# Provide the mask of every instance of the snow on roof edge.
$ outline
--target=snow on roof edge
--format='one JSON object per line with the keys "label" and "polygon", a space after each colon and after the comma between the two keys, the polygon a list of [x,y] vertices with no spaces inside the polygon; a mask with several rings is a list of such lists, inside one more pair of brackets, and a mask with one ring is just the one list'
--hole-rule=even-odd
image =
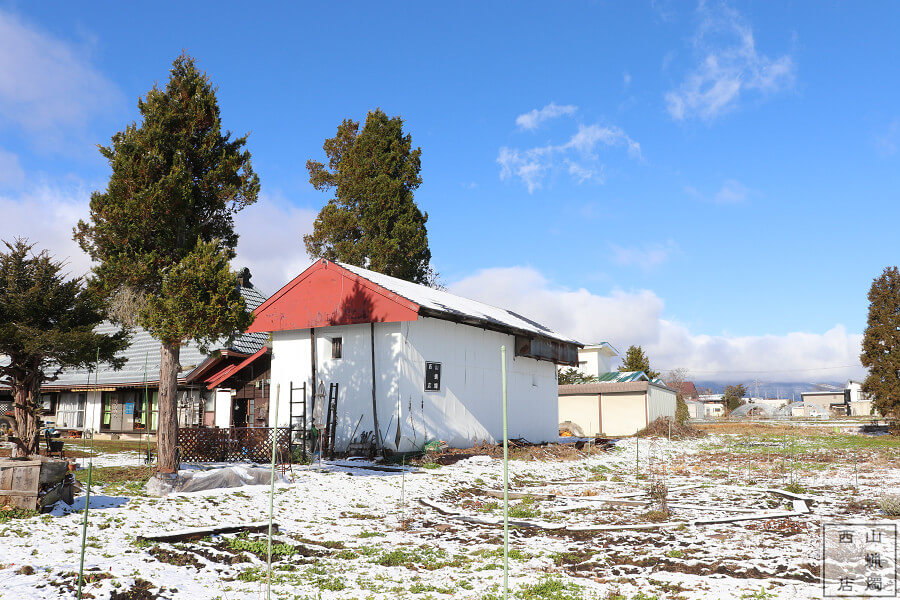
{"label": "snow on roof edge", "polygon": [[430,311],[451,315],[459,315],[517,330],[580,346],[584,346],[581,342],[557,332],[544,325],[512,311],[460,296],[447,291],[432,288],[345,263],[335,262],[335,264],[368,281],[384,288]]}

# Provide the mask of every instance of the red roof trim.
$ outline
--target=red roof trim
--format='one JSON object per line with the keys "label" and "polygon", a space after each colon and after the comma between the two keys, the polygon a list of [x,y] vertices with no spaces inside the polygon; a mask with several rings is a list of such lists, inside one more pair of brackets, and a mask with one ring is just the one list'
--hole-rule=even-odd
{"label": "red roof trim", "polygon": [[252,363],[261,356],[268,352],[268,347],[263,346],[260,350],[250,356],[240,363],[229,365],[206,380],[207,385],[207,389],[212,390],[232,375],[239,372]]}
{"label": "red roof trim", "polygon": [[[396,307],[398,314],[383,320],[388,321],[414,320],[419,313],[421,307],[408,299],[330,261],[321,258],[274,294],[254,310],[255,321],[247,330],[247,333],[282,330],[273,322],[274,307],[283,301],[287,302],[287,297],[299,286],[309,279],[322,271],[330,271],[338,274],[345,279],[369,293]],[[328,325],[288,326],[283,329],[304,329],[310,326],[329,326]],[[312,297],[303,300],[307,303],[318,299]]]}

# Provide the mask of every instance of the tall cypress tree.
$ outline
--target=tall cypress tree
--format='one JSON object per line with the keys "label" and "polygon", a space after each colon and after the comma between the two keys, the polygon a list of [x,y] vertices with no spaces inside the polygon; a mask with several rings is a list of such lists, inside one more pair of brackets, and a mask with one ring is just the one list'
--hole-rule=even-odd
{"label": "tall cypress tree", "polygon": [[621,372],[642,371],[651,379],[655,379],[659,376],[659,372],[653,371],[650,366],[649,359],[645,354],[641,346],[632,345],[627,349],[623,364],[617,369]]}
{"label": "tall cypress tree", "polygon": [[22,238],[13,243],[3,242],[8,251],[0,253],[0,353],[9,359],[0,365],[0,382],[10,387],[13,393],[16,435],[20,449],[27,455],[37,452],[41,407],[39,401],[42,383],[55,381],[64,368],[94,367],[97,359],[115,368],[120,367],[124,361],[115,354],[127,346],[128,337],[124,331],[111,335],[97,333],[93,330],[104,318],[103,307],[99,297],[86,288],[80,278],[65,280],[62,272],[63,264],[55,260],[46,252],[34,253],[32,245]]}
{"label": "tall cypress tree", "polygon": [[430,267],[431,252],[428,245],[426,223],[429,217],[416,206],[413,193],[421,183],[421,148],[412,148],[411,136],[403,133],[403,121],[399,116],[390,118],[379,108],[368,113],[365,124],[360,132],[358,121],[345,120],[339,125],[335,137],[327,139],[323,145],[329,165],[311,159],[307,163],[311,184],[319,191],[334,190],[335,195],[323,208],[315,220],[313,232],[303,237],[309,256],[345,262],[418,283],[436,285],[436,276]]}
{"label": "tall cypress tree", "polygon": [[257,200],[259,179],[252,169],[250,153],[245,149],[246,136],[231,139],[231,131],[223,132],[216,92],[207,75],[198,70],[193,59],[183,54],[174,61],[165,89],[154,87],[137,103],[142,120],[113,135],[111,146],[99,148],[113,170],[106,190],[91,194],[91,223],[79,222],[74,235],[84,250],[96,261],[94,285],[108,295],[125,293],[138,299],[136,321],[161,341],[158,441],[158,472],[171,473],[176,471],[175,448],[177,441],[176,391],[181,344],[192,339],[204,345],[247,328],[251,320],[237,287],[237,276],[229,267],[237,242],[232,215]]}
{"label": "tall cypress tree", "polygon": [[895,266],[885,268],[881,276],[874,280],[868,294],[869,306],[867,326],[864,333],[860,358],[862,365],[868,369],[868,374],[863,383],[863,390],[873,396],[873,407],[884,416],[900,417],[900,270]]}

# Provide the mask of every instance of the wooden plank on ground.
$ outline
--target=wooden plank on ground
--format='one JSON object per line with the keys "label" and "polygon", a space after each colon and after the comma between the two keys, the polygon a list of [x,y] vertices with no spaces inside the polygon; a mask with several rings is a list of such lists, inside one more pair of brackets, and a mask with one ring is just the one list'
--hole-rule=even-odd
{"label": "wooden plank on ground", "polygon": [[612,505],[633,506],[646,506],[650,504],[650,500],[632,500],[622,499],[617,497],[613,498],[608,498],[596,496],[558,496],[556,499],[593,502],[599,502]]}
{"label": "wooden plank on ground", "polygon": [[[508,491],[508,499],[529,499],[552,500],[556,498],[555,494],[531,492],[518,492]],[[491,497],[502,499],[504,495],[502,490],[483,489],[482,492]]]}
{"label": "wooden plank on ground", "polygon": [[[260,532],[267,531],[269,525],[267,521],[262,522],[254,522],[242,524],[225,524],[208,527],[189,528],[171,532],[166,532],[155,534],[145,534],[136,537],[140,540],[168,542],[188,541],[200,539],[210,535],[243,532],[243,531],[254,532]],[[278,531],[278,525],[275,523],[272,523],[273,531]]]}
{"label": "wooden plank on ground", "polygon": [[804,514],[793,511],[785,511],[783,512],[762,512],[755,515],[740,516],[714,519],[705,519],[695,520],[691,522],[694,525],[722,524],[750,520],[781,518],[788,518]]}
{"label": "wooden plank on ground", "polygon": [[672,522],[668,523],[633,524],[629,525],[603,525],[581,526],[567,526],[564,531],[573,532],[598,532],[607,531],[630,530],[649,530],[662,528],[668,526],[675,526],[682,525],[682,522]]}

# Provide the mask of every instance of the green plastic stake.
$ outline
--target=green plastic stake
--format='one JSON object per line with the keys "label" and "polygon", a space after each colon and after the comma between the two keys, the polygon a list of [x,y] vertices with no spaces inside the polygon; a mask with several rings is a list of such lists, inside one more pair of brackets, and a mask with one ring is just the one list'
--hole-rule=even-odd
{"label": "green plastic stake", "polygon": [[508,578],[509,566],[508,562],[509,550],[508,498],[508,430],[507,407],[507,380],[506,357],[506,347],[501,345],[502,402],[503,432],[503,444],[504,488],[504,594],[503,596],[504,600],[508,600]]}
{"label": "green plastic stake", "polygon": [[145,352],[144,378],[143,382],[144,386],[144,403],[145,407],[144,414],[144,424],[146,436],[146,452],[148,467],[148,474],[152,474],[152,469],[150,457],[150,426],[152,422],[152,416],[150,410],[147,376],[147,369],[149,352]]}
{"label": "green plastic stake", "polygon": [[405,521],[405,454],[401,458],[402,469],[401,476],[401,529],[404,525]]}
{"label": "green plastic stake", "polygon": [[[79,571],[78,580],[78,591],[77,596],[78,600],[82,599],[83,578],[87,528],[91,485],[92,483],[92,462],[94,447],[94,433],[93,429],[94,421],[92,411],[91,428],[91,441],[88,466],[88,478],[86,488],[85,504],[82,527],[82,534]],[[95,388],[99,388],[99,370],[100,360],[98,347],[97,352],[97,361],[95,377]]]}
{"label": "green plastic stake", "polygon": [[278,415],[280,391],[280,383],[276,386],[275,409],[273,435],[271,459],[270,484],[270,497],[267,546],[267,600],[271,600],[271,574],[272,540],[274,500],[275,466],[277,445],[278,425]]}
{"label": "green plastic stake", "polygon": [[636,449],[636,466],[635,471],[636,481],[639,477],[639,439],[637,435],[635,435]]}

